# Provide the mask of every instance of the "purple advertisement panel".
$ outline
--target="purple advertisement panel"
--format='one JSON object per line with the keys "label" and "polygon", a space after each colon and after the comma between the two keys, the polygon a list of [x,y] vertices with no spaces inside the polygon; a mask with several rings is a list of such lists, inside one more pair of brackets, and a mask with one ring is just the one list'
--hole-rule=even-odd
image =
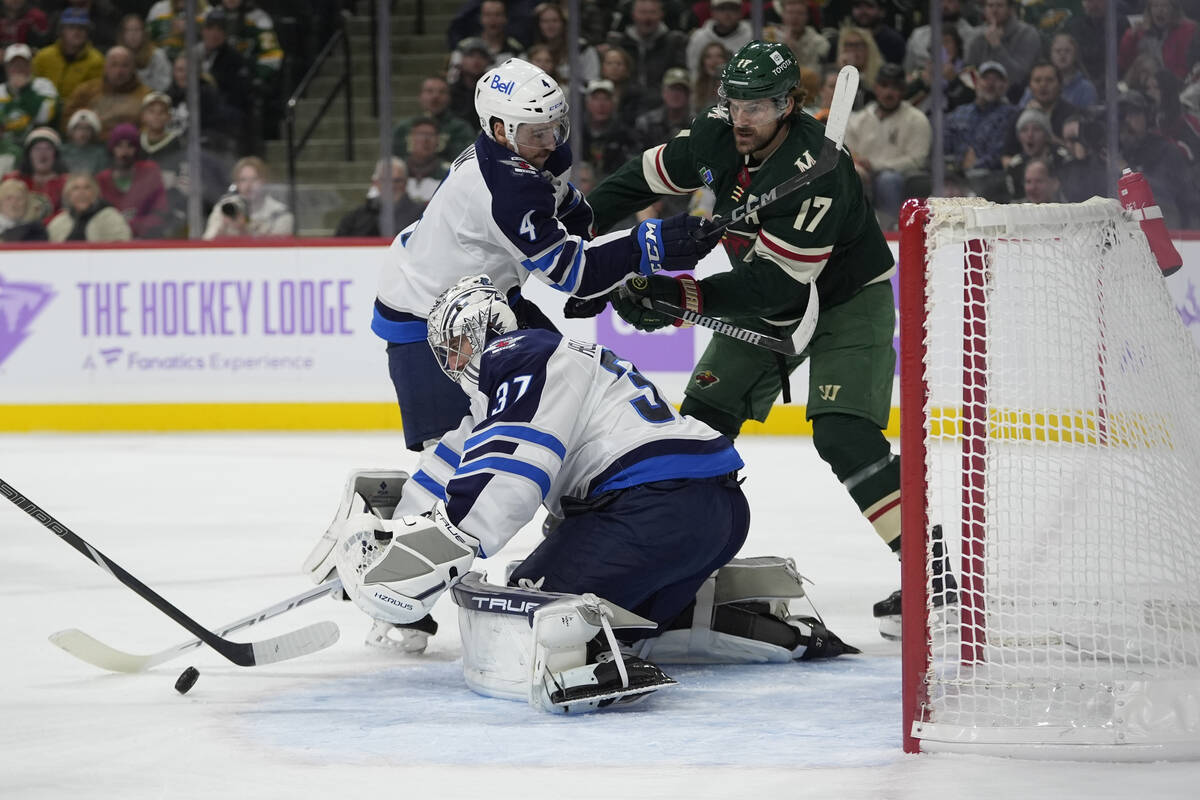
{"label": "purple advertisement panel", "polygon": [[632,361],[640,371],[690,372],[696,359],[695,346],[695,329],[670,327],[653,333],[647,333],[639,331],[619,318],[611,308],[607,308],[596,320],[596,341],[622,357]]}

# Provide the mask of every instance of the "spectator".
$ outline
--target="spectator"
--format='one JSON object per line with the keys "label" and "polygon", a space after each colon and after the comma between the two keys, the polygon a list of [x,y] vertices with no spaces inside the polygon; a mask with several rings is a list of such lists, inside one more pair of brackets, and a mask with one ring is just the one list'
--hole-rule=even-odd
{"label": "spectator", "polygon": [[205,18],[206,24],[218,9],[222,12],[217,18],[224,25],[228,41],[248,65],[253,79],[260,93],[266,94],[277,85],[284,55],[275,32],[272,18],[251,0],[220,0],[220,5],[213,8]]}
{"label": "spectator", "polygon": [[[1058,32],[1052,39],[1050,50],[1050,61],[1058,69],[1061,82],[1061,95],[1064,100],[1077,108],[1086,109],[1096,105],[1099,99],[1096,87],[1084,72],[1078,58],[1078,45],[1070,33]],[[1019,105],[1025,105],[1031,96],[1031,89],[1027,89]]]}
{"label": "spectator", "polygon": [[[482,29],[482,21],[483,9],[481,0],[463,0],[462,4],[447,28],[446,36],[447,48],[452,51],[462,39],[479,35]],[[525,43],[532,42],[534,27],[532,10],[539,0],[506,0],[504,9],[507,17],[507,24],[503,30],[523,47]],[[611,4],[613,0],[602,0],[598,5]],[[590,2],[582,5],[586,7],[594,5]]]}
{"label": "spectator", "polygon": [[[170,98],[162,92],[151,92],[143,100],[139,141],[141,151],[145,158],[158,166],[166,194],[167,209],[160,238],[180,238],[186,233],[187,203],[191,183],[188,179],[188,166],[185,140],[177,131],[170,128],[172,105]],[[210,155],[201,150],[201,165],[210,165],[209,170],[215,169]]]}
{"label": "spectator", "polygon": [[[816,70],[826,60],[831,48],[830,42],[809,24],[809,12],[807,0],[782,0],[779,4],[782,22],[777,25],[767,26],[763,32],[763,40],[770,42],[776,42],[784,44],[791,50],[800,66]],[[704,73],[702,53],[701,60],[700,74]]]}
{"label": "spectator", "polygon": [[660,101],[657,94],[651,99],[646,89],[635,80],[632,73],[633,61],[625,49],[611,47],[605,53],[601,62],[601,80],[611,82],[617,117],[626,125],[633,126],[639,115],[654,108]]}
{"label": "spectator", "polygon": [[[148,34],[151,41],[165,52],[169,60],[173,63],[175,59],[183,50],[185,45],[186,15],[186,0],[158,0],[150,8],[146,16]],[[203,15],[208,12],[208,3],[203,0],[197,0],[196,6],[198,14]]]}
{"label": "spectator", "polygon": [[0,242],[46,241],[48,236],[45,228],[39,220],[28,218],[29,208],[29,190],[21,180],[10,178],[0,182]]}
{"label": "spectator", "polygon": [[797,96],[797,104],[804,112],[814,116],[821,109],[820,102],[822,76],[820,71],[801,66],[798,90],[802,90],[802,96]]}
{"label": "spectator", "polygon": [[64,192],[64,208],[46,224],[50,242],[78,241],[97,242],[128,241],[132,239],[132,232],[123,215],[100,197],[98,185],[92,175],[74,174],[67,177]]}
{"label": "spectator", "polygon": [[571,76],[566,36],[567,22],[565,10],[555,2],[541,2],[534,9],[535,26],[533,45],[543,45],[548,46],[554,69],[544,70],[555,76],[561,82],[567,82],[574,76],[579,86],[599,78],[600,60],[597,50],[582,39],[579,45],[580,75]]}
{"label": "spectator", "polygon": [[[198,82],[201,124],[200,135],[204,150],[216,156],[224,156],[235,152],[244,117],[240,109],[227,103],[208,74],[202,73]],[[172,105],[170,128],[182,136],[186,135],[191,117],[187,104],[187,84],[188,58],[186,53],[179,53],[173,64],[173,82],[167,93]],[[227,170],[221,170],[222,177],[217,184],[224,184],[224,174]]]}
{"label": "spectator", "polygon": [[140,159],[140,135],[137,127],[126,122],[114,127],[108,138],[108,145],[113,165],[95,176],[102,198],[119,211],[128,223],[135,238],[142,239],[159,238],[167,219],[167,199],[160,169],[154,161]]}
{"label": "spectator", "polygon": [[878,0],[852,0],[851,17],[855,25],[871,32],[882,58],[885,63],[901,64],[905,58],[906,41],[897,30],[885,23],[884,14]]}
{"label": "spectator", "polygon": [[54,43],[38,51],[33,60],[33,72],[35,76],[47,78],[56,86],[59,97],[65,100],[70,98],[79,86],[89,81],[100,78],[104,71],[104,57],[89,41],[90,21],[87,13],[77,9],[68,8],[60,15],[58,27],[59,37]]}
{"label": "spectator", "polygon": [[1043,61],[1035,64],[1029,74],[1029,87],[1030,99],[1026,107],[1040,110],[1046,113],[1050,121],[1054,137],[1061,141],[1062,125],[1068,117],[1078,113],[1079,109],[1062,98],[1062,83],[1058,68],[1051,63]]}
{"label": "spectator", "polygon": [[1147,98],[1139,92],[1126,92],[1121,95],[1119,103],[1119,130],[1120,154],[1125,166],[1145,176],[1162,211],[1167,226],[1174,229],[1190,227],[1198,223],[1196,189],[1191,180],[1191,173],[1183,151],[1152,131],[1153,113]]}
{"label": "spectator", "polygon": [[[962,41],[957,30],[949,27],[943,30],[943,61],[941,82],[943,87],[943,111],[949,111],[973,101],[975,97],[974,85],[977,77],[973,70],[966,67],[963,58]],[[930,113],[932,102],[931,92],[933,62],[925,58],[921,67],[910,79],[907,99],[926,114]]]}
{"label": "spectator", "polygon": [[1181,0],[1147,0],[1146,10],[1137,25],[1125,31],[1121,38],[1118,53],[1118,67],[1124,72],[1138,55],[1146,54],[1154,56],[1179,79],[1184,80],[1191,69],[1200,59],[1200,38],[1197,34],[1197,24],[1183,15]]}
{"label": "spectator", "polygon": [[835,61],[838,67],[849,65],[855,66],[860,74],[860,82],[857,96],[853,106],[856,111],[873,99],[869,87],[873,86],[879,68],[883,62],[877,46],[869,31],[852,25],[846,25],[839,29]]}
{"label": "spectator", "polygon": [[100,142],[101,123],[95,112],[88,109],[80,109],[73,114],[67,125],[67,138],[62,146],[60,154],[66,173],[82,173],[94,175],[109,166],[110,160],[108,149]]}
{"label": "spectator", "polygon": [[118,43],[125,47],[133,54],[137,75],[142,82],[152,90],[162,92],[169,88],[172,78],[172,65],[165,52],[148,39],[143,19],[138,14],[127,14],[121,20],[118,37]]}
{"label": "spectator", "polygon": [[829,64],[824,67],[822,72],[817,106],[817,110],[813,113],[813,117],[823,122],[827,120],[840,69],[837,64]]}
{"label": "spectator", "polygon": [[140,116],[142,99],[151,90],[138,79],[133,54],[125,47],[118,45],[110,49],[104,59],[104,71],[102,77],[86,82],[76,89],[64,105],[63,116],[68,120],[79,108],[88,108],[97,113],[102,125],[101,134],[105,139],[116,125],[124,123],[136,124]]}
{"label": "spectator", "polygon": [[47,127],[33,129],[26,137],[23,154],[14,171],[4,175],[4,179],[16,178],[22,181],[30,191],[31,212],[36,218],[46,220],[61,208],[63,187],[66,181],[66,173],[60,157],[61,140],[56,131]]}
{"label": "spectator", "polygon": [[[493,64],[499,64],[512,57],[519,57],[525,51],[522,42],[507,33],[508,17],[506,5],[502,0],[482,0],[479,7],[479,22],[480,28],[479,37],[487,47],[492,59]],[[452,75],[457,67],[455,56],[457,51],[451,55],[450,71]]]}
{"label": "spectator", "polygon": [[[338,222],[334,237],[377,237],[381,235],[380,221],[381,207],[381,187],[384,164],[381,160],[376,165],[369,190],[364,203],[351,211]],[[421,217],[425,204],[414,200],[407,193],[407,171],[404,161],[394,155],[391,159],[393,202],[393,231],[399,233]]]}
{"label": "spectator", "polygon": [[550,48],[545,43],[537,43],[530,46],[525,52],[522,58],[545,72],[557,82],[562,84],[563,80],[556,71],[557,65]]}
{"label": "spectator", "polygon": [[683,129],[689,127],[692,119],[690,90],[691,86],[688,72],[681,68],[673,68],[665,74],[661,90],[662,105],[639,116],[636,121],[635,127],[638,149],[647,149],[672,139]]}
{"label": "spectator", "polygon": [[0,158],[7,154],[14,160],[20,155],[23,142],[29,131],[40,126],[56,126],[59,98],[53,83],[45,78],[32,76],[31,66],[32,54],[30,47],[22,43],[9,45],[4,51],[5,82],[0,84]]}
{"label": "spectator", "polygon": [[687,50],[689,42],[687,35],[679,31],[669,29],[663,21],[664,17],[662,0],[633,0],[631,16],[632,23],[622,31],[609,32],[608,43],[625,51],[632,61],[631,80],[645,95],[647,105],[641,107],[642,111],[648,110],[658,103],[657,90],[667,69],[674,67],[687,67]]}
{"label": "spectator", "polygon": [[[1080,62],[1084,71],[1099,92],[1103,90],[1106,77],[1106,0],[1081,0],[1082,14],[1074,15],[1064,24],[1064,31],[1070,34],[1078,46]],[[1126,14],[1116,13],[1117,39],[1121,41],[1130,24]]]}
{"label": "spectator", "polygon": [[413,200],[423,205],[427,204],[448,172],[449,164],[441,157],[437,147],[441,137],[436,119],[428,118],[419,118],[412,122],[407,139],[407,155],[405,162],[408,175],[407,192]]}
{"label": "spectator", "polygon": [[1200,162],[1200,117],[1184,111],[1181,102],[1181,83],[1170,70],[1164,67],[1159,69],[1146,80],[1144,91],[1155,114],[1152,127],[1165,138],[1185,151],[1190,162],[1194,165]]}
{"label": "spectator", "polygon": [[1016,99],[1027,81],[1030,69],[1040,56],[1042,47],[1040,36],[1032,26],[1018,19],[1013,8],[1015,0],[986,0],[984,7],[985,24],[979,27],[976,34],[966,46],[966,63],[981,68],[984,63],[994,62],[1001,64],[1005,68],[1010,91],[1015,92],[1009,99]]}
{"label": "spectator", "polygon": [[720,42],[712,42],[701,52],[700,74],[694,79],[692,92],[693,104],[693,110],[698,113],[708,107],[717,104],[720,99],[718,92],[721,75],[732,54]]}
{"label": "spectator", "polygon": [[582,144],[582,157],[591,163],[595,169],[597,179],[602,179],[622,165],[636,152],[637,144],[627,125],[622,123],[616,112],[613,84],[602,78],[587,85],[586,89]]}
{"label": "spectator", "polygon": [[49,19],[44,11],[34,6],[30,0],[3,0],[3,4],[0,8],[0,50],[4,50],[13,44],[25,44],[35,49],[45,46],[51,39],[50,33],[51,29]]}
{"label": "spectator", "polygon": [[595,188],[597,182],[594,168],[590,162],[584,161],[579,161],[573,166],[572,175],[572,181],[579,190],[585,196]]}
{"label": "spectator", "polygon": [[417,119],[432,119],[438,131],[436,152],[442,160],[451,161],[469,145],[473,143],[480,130],[478,116],[473,127],[450,111],[450,91],[446,80],[439,76],[430,76],[422,82],[418,100],[421,113],[401,121],[393,130],[392,154],[403,157],[409,153],[409,132]]}
{"label": "spectator", "polygon": [[[225,105],[239,110],[243,123],[251,115],[254,96],[248,89],[251,84],[251,66],[229,40],[227,18],[223,8],[217,7],[211,10],[205,18],[201,31],[201,42],[196,45],[196,54],[204,75],[208,76],[219,92]],[[236,135],[240,141],[245,133],[240,129]]]}
{"label": "spectator", "polygon": [[[943,37],[951,28],[957,33],[959,46],[958,52],[960,58],[965,52],[965,46],[975,37],[976,29],[963,13],[963,0],[940,0]],[[930,24],[924,24],[914,29],[907,42],[903,65],[907,73],[911,74],[923,69],[925,65],[931,61],[930,46],[932,34]]]}
{"label": "spectator", "polygon": [[474,104],[477,81],[493,66],[490,52],[484,42],[477,37],[470,37],[460,41],[457,50],[460,54],[456,80],[449,80],[449,107],[451,114],[464,121],[470,131],[479,131],[480,121]]}
{"label": "spectator", "polygon": [[986,62],[980,66],[975,88],[977,94],[973,103],[961,106],[946,116],[944,132],[944,152],[955,177],[964,178],[976,194],[997,202],[1004,202],[1007,195],[1006,177],[1002,170],[1002,158],[1017,112],[1016,108],[1007,101],[1008,76],[1005,67],[998,62]]}
{"label": "spectator", "polygon": [[1063,137],[1070,159],[1058,170],[1065,202],[1082,202],[1094,196],[1104,196],[1107,191],[1107,154],[1105,145],[1106,133],[1102,123],[1082,115],[1077,115],[1064,122]]}
{"label": "spectator", "polygon": [[[749,22],[743,19],[743,12],[741,0],[713,0],[710,4],[711,18],[689,36],[686,51],[687,67],[693,77],[699,76],[700,70],[701,53],[706,45],[713,42],[718,42],[731,52],[735,52],[753,39],[753,30]],[[648,88],[654,88],[652,83]]]}
{"label": "spectator", "polygon": [[846,132],[846,145],[854,157],[854,164],[871,198],[882,228],[886,230],[894,228],[899,218],[900,205],[907,196],[906,183],[927,174],[932,134],[930,122],[923,113],[904,100],[905,80],[903,68],[897,63],[885,63],[878,71],[874,88],[875,101],[851,115]]}
{"label": "spectator", "polygon": [[[1006,165],[1007,185],[1011,199],[1020,201],[1024,196],[1024,184],[1025,172],[1029,164],[1038,159],[1044,160],[1050,164],[1054,173],[1058,174],[1061,167],[1069,158],[1069,152],[1061,145],[1056,144],[1049,116],[1044,112],[1029,106],[1019,114],[1015,127],[1016,134],[1019,144],[1019,151],[1008,160]],[[1074,114],[1072,119],[1078,119],[1080,115]]]}
{"label": "spectator", "polygon": [[232,173],[233,185],[230,192],[220,198],[209,215],[203,239],[210,240],[232,237],[255,237],[289,236],[293,234],[294,219],[293,214],[285,205],[268,194],[266,187],[269,176],[267,165],[257,156],[247,156],[235,163]]}
{"label": "spectator", "polygon": [[1034,158],[1027,165],[1024,172],[1024,202],[1037,204],[1063,202],[1060,184],[1050,160],[1045,158]]}

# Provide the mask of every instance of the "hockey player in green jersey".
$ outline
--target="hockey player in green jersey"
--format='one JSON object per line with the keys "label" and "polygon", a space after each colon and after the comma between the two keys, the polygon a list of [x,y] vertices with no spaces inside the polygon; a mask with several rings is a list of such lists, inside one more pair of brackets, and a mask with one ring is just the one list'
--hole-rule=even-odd
{"label": "hockey player in green jersey", "polygon": [[[816,286],[821,311],[816,331],[805,352],[791,358],[715,333],[688,382],[681,410],[733,438],[747,419],[765,420],[777,395],[789,401],[788,375],[807,358],[810,362],[807,407],[815,446],[882,540],[898,554],[900,541],[899,463],[883,433],[888,421],[896,356],[892,345],[895,317],[891,277],[896,266],[849,156],[844,153],[832,171],[729,226],[722,241],[733,269],[698,280],[658,274],[628,282],[623,296],[612,295],[614,308],[628,323],[647,331],[681,323],[641,304],[647,296],[786,340],[805,311],[811,287]],[[625,164],[588,195],[599,233],[661,194],[687,194],[706,184],[716,195],[715,216],[721,216],[813,165],[824,142],[824,125],[800,109],[801,99],[794,95],[800,70],[786,45],[754,41],[739,49],[722,72],[719,104],[700,113],[690,129]],[[883,634],[899,633],[899,592],[875,606]]]}

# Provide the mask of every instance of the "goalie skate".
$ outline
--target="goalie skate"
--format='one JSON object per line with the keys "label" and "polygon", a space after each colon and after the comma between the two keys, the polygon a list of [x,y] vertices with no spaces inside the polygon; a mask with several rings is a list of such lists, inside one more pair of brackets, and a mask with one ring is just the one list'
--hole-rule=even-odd
{"label": "goalie skate", "polygon": [[437,632],[438,626],[432,616],[428,615],[412,625],[402,625],[376,619],[366,637],[365,644],[378,649],[409,654],[420,654],[426,650],[429,638]]}

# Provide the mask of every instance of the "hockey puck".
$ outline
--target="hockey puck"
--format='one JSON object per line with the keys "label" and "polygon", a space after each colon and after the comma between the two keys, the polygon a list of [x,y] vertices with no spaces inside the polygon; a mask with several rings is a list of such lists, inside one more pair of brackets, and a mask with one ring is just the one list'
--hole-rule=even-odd
{"label": "hockey puck", "polygon": [[175,684],[175,690],[181,694],[186,694],[194,685],[199,677],[199,671],[194,667],[189,665],[180,675]]}

